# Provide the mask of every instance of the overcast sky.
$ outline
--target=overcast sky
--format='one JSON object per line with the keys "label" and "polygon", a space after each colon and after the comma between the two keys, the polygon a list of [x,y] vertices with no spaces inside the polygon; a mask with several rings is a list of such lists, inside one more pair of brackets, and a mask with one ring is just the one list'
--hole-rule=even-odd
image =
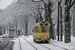
{"label": "overcast sky", "polygon": [[14,1],[15,0],[0,0],[0,9],[4,9]]}

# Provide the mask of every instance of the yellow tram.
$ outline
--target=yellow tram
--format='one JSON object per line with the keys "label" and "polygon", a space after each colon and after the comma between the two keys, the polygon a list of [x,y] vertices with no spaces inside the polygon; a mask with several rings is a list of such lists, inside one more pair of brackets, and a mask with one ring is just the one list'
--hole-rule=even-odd
{"label": "yellow tram", "polygon": [[49,32],[50,24],[48,23],[38,23],[34,25],[33,30],[33,38],[34,42],[39,42],[43,41],[44,42],[49,42],[49,36],[50,38],[49,34],[50,36]]}

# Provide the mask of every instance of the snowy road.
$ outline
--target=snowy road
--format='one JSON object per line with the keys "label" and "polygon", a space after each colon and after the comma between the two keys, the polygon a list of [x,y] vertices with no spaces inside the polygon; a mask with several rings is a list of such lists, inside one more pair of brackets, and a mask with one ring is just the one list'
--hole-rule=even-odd
{"label": "snowy road", "polygon": [[31,38],[24,38],[31,43],[31,44],[37,48],[37,50],[68,50],[66,48],[62,48],[57,46],[55,46],[49,43],[35,43],[33,40],[32,36],[29,37]]}
{"label": "snowy road", "polygon": [[37,43],[33,41],[33,37],[31,36],[27,37],[23,36],[21,36],[15,40],[13,41],[15,42],[13,50],[68,50],[68,49],[58,46],[54,45],[50,43]]}
{"label": "snowy road", "polygon": [[0,50],[13,50],[13,45],[15,43],[11,41],[7,38],[1,38],[0,41]]}

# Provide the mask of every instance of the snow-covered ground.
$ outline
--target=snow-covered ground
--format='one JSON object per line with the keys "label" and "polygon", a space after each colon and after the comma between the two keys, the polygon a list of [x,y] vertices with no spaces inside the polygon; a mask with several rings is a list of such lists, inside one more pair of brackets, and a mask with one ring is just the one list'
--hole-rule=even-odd
{"label": "snow-covered ground", "polygon": [[[21,37],[14,39],[16,40],[13,40],[15,43],[13,47],[13,50],[21,50],[19,49],[24,50],[67,50],[65,49],[71,50],[75,50],[75,46],[74,41],[75,43],[75,37],[72,37],[72,39],[71,43],[57,42],[59,41],[53,40],[49,42],[51,43],[35,43],[33,40],[33,39],[32,35],[28,35],[30,36],[19,36]],[[21,48],[20,46],[21,43]],[[20,45],[19,43],[20,41]]]}
{"label": "snow-covered ground", "polygon": [[75,49],[75,37],[72,36],[71,38],[72,42],[71,40],[71,45],[73,45]]}

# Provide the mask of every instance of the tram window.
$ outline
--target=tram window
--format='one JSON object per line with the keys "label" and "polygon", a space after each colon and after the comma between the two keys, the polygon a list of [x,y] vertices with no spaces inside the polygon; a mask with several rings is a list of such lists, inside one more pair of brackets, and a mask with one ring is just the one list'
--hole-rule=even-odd
{"label": "tram window", "polygon": [[47,32],[47,27],[41,27],[41,32]]}
{"label": "tram window", "polygon": [[39,32],[39,27],[34,28],[36,29],[36,32]]}
{"label": "tram window", "polygon": [[33,32],[35,32],[35,28],[33,28]]}
{"label": "tram window", "polygon": [[35,32],[35,27],[33,31]]}

